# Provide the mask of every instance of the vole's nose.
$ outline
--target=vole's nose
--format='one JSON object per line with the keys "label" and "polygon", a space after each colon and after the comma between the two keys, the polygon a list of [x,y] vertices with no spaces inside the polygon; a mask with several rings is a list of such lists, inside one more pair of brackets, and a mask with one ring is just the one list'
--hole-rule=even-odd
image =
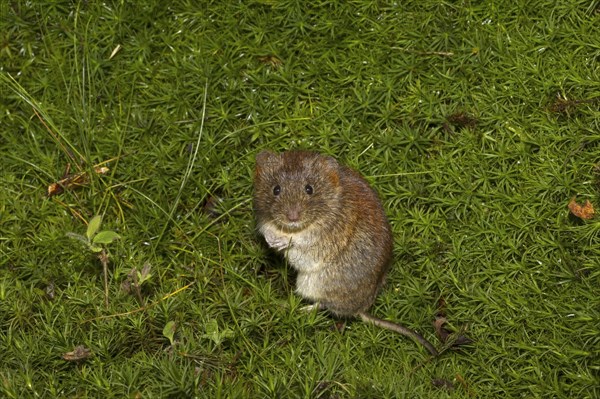
{"label": "vole's nose", "polygon": [[289,222],[297,222],[300,220],[301,214],[299,207],[295,206],[294,207],[290,207],[286,212],[286,216]]}

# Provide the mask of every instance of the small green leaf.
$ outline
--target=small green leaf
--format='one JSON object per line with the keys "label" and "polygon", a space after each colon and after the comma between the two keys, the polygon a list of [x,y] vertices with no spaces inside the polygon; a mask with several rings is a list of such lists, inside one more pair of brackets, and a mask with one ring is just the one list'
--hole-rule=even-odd
{"label": "small green leaf", "polygon": [[93,236],[95,236],[101,225],[102,219],[103,218],[99,215],[95,215],[89,222],[87,228],[86,234],[89,241],[91,241]]}
{"label": "small green leaf", "polygon": [[106,231],[101,231],[96,234],[92,240],[93,244],[109,244],[116,240],[120,238],[120,237],[116,232],[108,230],[104,230]]}
{"label": "small green leaf", "polygon": [[211,319],[205,326],[207,332],[203,336],[204,338],[208,338],[212,340],[216,345],[220,345],[223,341],[234,336],[234,332],[231,329],[227,328],[223,330],[219,330],[218,323],[215,319]]}
{"label": "small green leaf", "polygon": [[138,279],[141,285],[144,281],[151,279],[152,275],[150,272],[151,268],[151,264],[148,262],[146,262],[143,267],[141,272],[138,272]]}
{"label": "small green leaf", "polygon": [[139,285],[141,285],[146,281],[150,280],[152,276],[152,274],[143,274],[139,272],[137,272],[138,279]]}
{"label": "small green leaf", "polygon": [[82,242],[86,245],[90,244],[89,243],[89,240],[85,237],[82,235],[72,232],[67,232],[66,234],[69,238],[76,239]]}
{"label": "small green leaf", "polygon": [[162,333],[165,337],[169,339],[171,345],[175,344],[174,343],[174,336],[176,328],[176,323],[173,321],[169,321],[165,326],[163,329]]}
{"label": "small green leaf", "polygon": [[89,244],[89,248],[92,252],[97,253],[98,253],[102,251],[102,247],[91,244]]}
{"label": "small green leaf", "polygon": [[215,319],[211,319],[205,326],[206,332],[205,336],[212,338],[213,335],[218,333],[218,324],[216,320]]}

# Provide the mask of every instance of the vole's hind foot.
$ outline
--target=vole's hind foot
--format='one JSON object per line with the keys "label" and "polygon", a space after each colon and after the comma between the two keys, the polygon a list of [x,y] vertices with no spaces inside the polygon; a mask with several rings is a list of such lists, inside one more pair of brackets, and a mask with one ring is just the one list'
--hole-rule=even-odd
{"label": "vole's hind foot", "polygon": [[[301,307],[300,310],[307,313],[327,310],[326,306],[318,302],[312,304]],[[334,319],[334,324],[329,328],[333,331],[336,331],[343,334],[345,329],[347,320],[345,319]]]}
{"label": "vole's hind foot", "polygon": [[321,310],[325,310],[325,308],[321,303],[317,302],[312,304],[304,306],[300,308],[300,311],[307,313],[320,311]]}

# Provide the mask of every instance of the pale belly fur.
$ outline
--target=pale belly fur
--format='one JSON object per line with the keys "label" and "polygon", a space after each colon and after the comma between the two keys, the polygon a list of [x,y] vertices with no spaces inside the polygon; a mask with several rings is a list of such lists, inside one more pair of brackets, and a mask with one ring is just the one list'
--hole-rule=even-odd
{"label": "pale belly fur", "polygon": [[310,228],[297,233],[287,233],[283,232],[271,224],[266,224],[260,227],[260,232],[264,235],[267,242],[271,247],[284,253],[287,260],[298,272],[296,283],[296,292],[303,297],[310,299],[317,300],[322,296],[320,288],[323,284],[321,277],[324,265],[323,259],[325,254],[319,252],[315,249],[319,248],[319,244],[311,233]]}

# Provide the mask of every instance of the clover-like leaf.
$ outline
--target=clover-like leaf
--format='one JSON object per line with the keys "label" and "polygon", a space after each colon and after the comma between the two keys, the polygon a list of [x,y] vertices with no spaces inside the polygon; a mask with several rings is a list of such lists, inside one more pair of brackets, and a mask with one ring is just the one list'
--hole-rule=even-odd
{"label": "clover-like leaf", "polygon": [[104,230],[106,231],[101,231],[99,232],[93,237],[92,242],[94,244],[109,244],[116,240],[120,238],[120,237],[116,232],[108,230]]}
{"label": "clover-like leaf", "polygon": [[174,336],[176,328],[176,322],[172,321],[168,321],[163,329],[162,333],[165,337],[169,339],[171,345],[175,344],[174,343]]}
{"label": "clover-like leaf", "polygon": [[87,228],[86,234],[89,241],[93,240],[92,239],[96,234],[100,228],[102,220],[102,217],[99,215],[95,215],[89,222]]}
{"label": "clover-like leaf", "polygon": [[141,271],[142,272],[137,272],[138,280],[140,285],[146,281],[151,279],[152,275],[150,272],[151,270],[151,264],[148,262],[146,262],[143,267]]}
{"label": "clover-like leaf", "polygon": [[231,329],[227,328],[223,330],[219,330],[218,322],[214,319],[211,319],[206,325],[206,332],[203,337],[211,339],[216,345],[220,345],[223,341],[234,336],[234,332]]}
{"label": "clover-like leaf", "polygon": [[72,232],[67,232],[66,234],[69,238],[76,239],[80,241],[86,245],[89,245],[89,240],[84,236],[80,234]]}
{"label": "clover-like leaf", "polygon": [[101,252],[103,248],[99,246],[93,244],[89,244],[89,248],[92,252],[97,253]]}

